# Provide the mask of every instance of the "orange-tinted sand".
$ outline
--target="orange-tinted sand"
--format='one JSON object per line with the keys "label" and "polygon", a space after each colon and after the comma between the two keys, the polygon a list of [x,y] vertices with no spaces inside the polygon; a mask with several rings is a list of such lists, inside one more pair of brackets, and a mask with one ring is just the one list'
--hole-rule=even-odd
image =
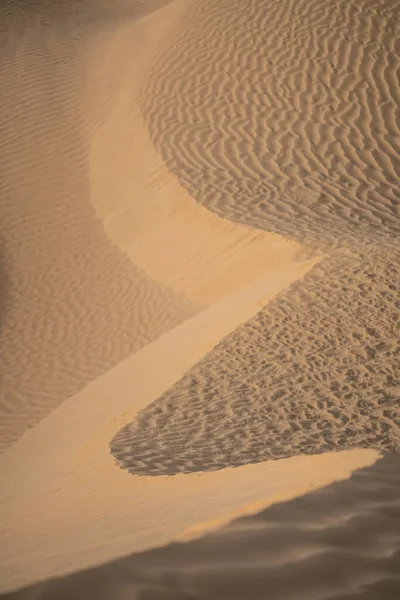
{"label": "orange-tinted sand", "polygon": [[34,585],[16,598],[136,598],[143,600],[252,598],[292,599],[395,598],[400,594],[398,454],[400,447],[400,311],[398,293],[400,270],[399,128],[398,124],[400,12],[396,0],[283,0],[179,0],[4,1],[0,9],[0,467],[0,593]]}

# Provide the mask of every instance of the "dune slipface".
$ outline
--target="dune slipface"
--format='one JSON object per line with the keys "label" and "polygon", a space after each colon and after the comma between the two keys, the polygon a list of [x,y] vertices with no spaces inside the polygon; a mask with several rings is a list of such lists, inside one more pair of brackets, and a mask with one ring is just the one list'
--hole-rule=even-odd
{"label": "dune slipface", "polygon": [[226,339],[177,384],[115,436],[110,446],[120,465],[134,473],[157,475],[220,468],[293,455],[354,447],[371,447],[399,451],[399,358],[400,316],[397,292],[400,270],[399,130],[395,119],[400,90],[396,73],[400,63],[396,48],[400,23],[396,2],[315,3],[303,2],[268,3],[256,0],[249,3],[205,2],[192,6],[155,60],[142,87],[141,104],[151,136],[170,169],[196,200],[219,214],[253,226],[286,234],[318,250],[331,248],[331,256]]}
{"label": "dune slipface", "polygon": [[333,484],[290,501],[277,504],[252,516],[236,520],[229,525],[200,539],[130,556],[97,568],[39,585],[4,597],[10,600],[49,599],[67,600],[92,595],[98,598],[125,598],[127,594],[136,600],[253,600],[265,598],[266,589],[270,600],[296,600],[300,597],[322,600],[360,600],[397,599],[399,586],[400,516],[400,472],[398,455],[388,453],[372,467],[356,471],[349,480]]}
{"label": "dune slipface", "polygon": [[0,427],[1,437],[0,448],[4,449],[68,397],[126,357],[194,313],[196,309],[185,296],[155,281],[133,263],[107,238],[91,204],[92,184],[90,177],[90,134],[102,115],[95,108],[97,103],[88,89],[83,57],[87,51],[88,37],[96,24],[89,10],[96,14],[100,24],[112,25],[111,13],[122,20],[122,15],[107,2],[103,7],[105,12],[89,3],[22,3],[2,4],[0,32],[0,156],[1,176],[0,189],[1,291],[0,368],[1,372]]}
{"label": "dune slipface", "polygon": [[400,30],[399,9],[397,0],[313,1],[208,0],[189,4],[185,15],[158,52],[143,84],[140,102],[152,138],[168,167],[197,201],[221,215],[257,228],[276,232],[319,247],[335,246],[339,242],[353,243],[355,238],[369,243],[398,239],[400,202],[398,189],[400,148],[397,110],[400,99],[398,72],[400,66],[399,41]]}
{"label": "dune slipface", "polygon": [[308,454],[360,447],[371,447],[395,451],[400,451],[400,387],[399,334],[400,310],[395,282],[400,278],[400,252],[380,253],[371,256],[341,256],[323,261],[301,280],[279,295],[255,316],[228,336],[162,397],[139,414],[135,421],[120,431],[111,442],[111,450],[121,466],[136,474],[161,475],[215,469],[286,457],[302,453]]}
{"label": "dune slipface", "polygon": [[[316,1],[216,0],[157,2],[28,2],[20,6],[10,0],[4,4],[0,58],[1,164],[2,322],[3,415],[8,444],[39,420],[1,457],[0,466],[5,482],[0,499],[2,591],[60,576],[183,538],[193,537],[288,498],[304,497],[192,543],[169,547],[22,592],[22,597],[67,597],[99,591],[99,597],[176,598],[264,598],[266,587],[273,598],[374,598],[398,598],[398,500],[400,304],[396,295],[400,273],[399,132],[398,126],[400,13],[395,0]],[[374,462],[382,449],[393,453],[340,486],[309,493]]]}

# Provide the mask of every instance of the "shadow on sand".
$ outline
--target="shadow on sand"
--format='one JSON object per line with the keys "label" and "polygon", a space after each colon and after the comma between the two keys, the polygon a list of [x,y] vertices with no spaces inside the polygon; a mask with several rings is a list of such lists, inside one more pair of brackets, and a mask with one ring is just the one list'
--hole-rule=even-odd
{"label": "shadow on sand", "polygon": [[10,279],[8,269],[2,242],[0,241],[0,341],[1,339],[2,327],[8,307],[10,303],[11,298]]}
{"label": "shadow on sand", "polygon": [[387,453],[375,465],[355,472],[349,480],[336,483],[293,500],[275,505],[253,516],[238,519],[228,526],[190,542],[171,544],[163,548],[133,555],[96,568],[40,584],[1,598],[11,600],[79,600],[85,598],[107,599],[172,600],[292,600],[302,598],[311,600],[397,600],[400,596],[400,455]]}

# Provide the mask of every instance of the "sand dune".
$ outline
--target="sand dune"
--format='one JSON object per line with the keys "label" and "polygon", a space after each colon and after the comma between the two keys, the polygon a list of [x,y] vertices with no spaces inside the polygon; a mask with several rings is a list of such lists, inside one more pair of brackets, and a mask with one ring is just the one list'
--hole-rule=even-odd
{"label": "sand dune", "polygon": [[[3,323],[3,412],[11,415],[2,419],[6,442],[15,440],[30,425],[44,419],[4,453],[0,465],[4,488],[1,496],[2,586],[11,586],[70,571],[104,561],[132,550],[150,548],[157,540],[163,544],[199,522],[193,511],[197,499],[189,489],[187,515],[182,523],[179,509],[165,530],[163,508],[159,516],[131,513],[131,532],[117,510],[113,519],[115,501],[130,506],[131,495],[141,496],[143,509],[161,493],[172,508],[177,488],[173,480],[160,490],[152,485],[142,491],[114,463],[108,443],[117,430],[173,384],[232,329],[255,314],[275,294],[308,271],[319,259],[302,260],[300,244],[272,233],[254,231],[222,219],[196,204],[171,176],[150,143],[135,102],[140,74],[153,50],[155,26],[161,38],[178,11],[173,5],[159,26],[153,17],[95,31],[85,24],[83,37],[70,48],[49,19],[54,36],[45,39],[42,23],[27,32],[23,45],[5,40],[2,71],[17,67],[26,74],[21,80],[9,79],[2,98],[5,115],[14,115],[14,121],[4,121],[2,209],[11,297]],[[227,507],[216,495],[213,507],[205,507],[204,520],[223,518]],[[147,49],[131,66],[122,60],[142,46]],[[338,459],[338,476],[348,476],[349,466]],[[373,455],[363,453],[350,464],[358,466]],[[240,508],[249,494],[238,495],[232,508]],[[327,481],[322,467],[310,481]],[[31,103],[26,107],[23,89],[31,90]],[[114,544],[102,531],[114,528]],[[48,539],[38,553],[37,539]],[[103,525],[93,526],[94,513]],[[43,515],[52,515],[44,524]]]}
{"label": "sand dune", "polygon": [[399,358],[400,309],[396,293],[400,272],[399,131],[398,127],[400,14],[395,0],[315,1],[211,0],[59,2],[7,0],[2,6],[0,30],[0,107],[1,367],[2,381],[0,420],[3,447],[21,438],[0,457],[1,592],[68,574],[179,539],[191,538],[281,501],[305,495],[193,542],[152,552],[22,592],[22,597],[81,597],[205,598],[264,597],[267,588],[273,598],[387,598],[398,596],[398,457],[391,455],[342,484],[323,487],[375,462],[381,450],[399,451]]}
{"label": "sand dune", "polygon": [[[124,7],[113,6],[113,18],[105,11],[92,20],[88,5],[79,6],[77,15],[68,3],[59,4],[66,14],[47,12],[44,23],[38,17],[44,10],[42,3],[26,7],[26,13],[9,13],[7,36],[2,37],[1,88],[1,232],[5,270],[1,339],[2,401],[1,416],[2,448],[6,447],[68,397],[119,362],[206,305],[241,291],[256,281],[281,280],[285,269],[291,282],[301,248],[296,242],[225,221],[196,204],[171,176],[151,144],[135,101],[141,74],[154,52],[155,41],[163,38],[170,22],[180,17],[179,5],[141,21],[123,22]],[[22,44],[17,36],[18,27],[24,31]],[[126,65],[125,55],[139,56]],[[22,73],[18,79],[9,75],[15,71]],[[66,29],[58,30],[58,19]]]}
{"label": "sand dune", "polygon": [[82,44],[67,45],[67,40],[54,26],[47,35],[46,23],[25,30],[21,39],[17,34],[21,22],[14,11],[14,26],[1,36],[0,69],[1,90],[0,95],[0,152],[1,180],[0,233],[3,270],[0,368],[2,373],[0,415],[1,448],[6,447],[60,403],[133,352],[194,313],[195,309],[185,296],[154,281],[110,243],[91,205],[91,188],[89,176],[90,143],[86,134],[85,95],[85,66],[81,58]]}
{"label": "sand dune", "polygon": [[[6,484],[0,496],[0,537],[4,542],[0,550],[2,568],[1,591],[54,575],[60,575],[109,560],[135,550],[139,551],[183,536],[186,530],[204,521],[225,520],[234,512],[248,512],[248,504],[264,500],[262,506],[271,498],[291,496],[294,492],[349,475],[352,469],[374,462],[377,453],[369,451],[317,461],[309,471],[307,459],[274,471],[273,464],[254,466],[252,473],[246,473],[246,486],[237,486],[243,475],[235,470],[226,470],[223,475],[214,473],[193,474],[190,480],[175,478],[133,477],[117,467],[108,444],[118,430],[174,384],[239,323],[251,317],[276,293],[274,286],[287,284],[285,272],[282,281],[259,282],[235,296],[231,296],[205,309],[147,345],[92,382],[49,414],[0,457],[0,472]],[[199,498],[205,495],[208,499],[199,510]],[[292,276],[301,277],[298,265]],[[299,471],[295,477],[293,472],[297,464]],[[43,540],[38,550],[37,539]],[[311,265],[302,265],[303,272]]]}
{"label": "sand dune", "polygon": [[[105,122],[99,125],[91,140],[91,199],[110,239],[153,279],[183,293],[195,307],[204,307],[240,292],[258,281],[272,281],[302,264],[308,256],[298,243],[278,235],[246,227],[221,218],[197,204],[168,172],[161,158],[152,145],[135,101],[136,80],[125,74],[114,83],[116,93],[125,100],[110,108]],[[109,65],[121,62],[126,51],[125,44],[106,41],[101,43],[102,53],[113,58]],[[128,28],[126,35],[131,37],[132,33]]]}
{"label": "sand dune", "polygon": [[398,454],[387,454],[373,466],[358,471],[348,480],[333,484],[290,501],[277,504],[252,516],[240,518],[229,525],[200,539],[130,556],[102,567],[43,584],[5,597],[16,600],[85,598],[90,594],[99,599],[128,597],[138,600],[185,600],[264,599],[267,593],[270,600],[308,598],[349,600],[355,598],[362,600],[397,599],[399,590],[400,540],[400,487]]}
{"label": "sand dune", "polygon": [[361,240],[369,244],[398,239],[400,207],[398,190],[400,146],[397,112],[400,90],[397,74],[400,64],[398,45],[400,30],[399,6],[397,0],[311,1],[220,0],[190,3],[184,18],[161,45],[143,84],[140,102],[152,138],[170,170],[197,201],[220,215],[251,226],[276,232],[321,248]]}
{"label": "sand dune", "polygon": [[281,293],[255,316],[226,337],[175,385],[138,415],[137,419],[113,437],[111,448],[120,465],[135,474],[162,475],[227,467],[302,454],[365,447],[400,451],[400,379],[399,346],[400,309],[396,284],[400,277],[400,252],[381,253],[366,257],[337,255],[322,262],[300,280]]}
{"label": "sand dune", "polygon": [[171,170],[193,197],[210,209],[233,220],[285,234],[317,249],[337,248],[311,274],[284,292],[254,318],[224,341],[176,385],[114,437],[111,447],[120,464],[132,473],[157,475],[232,466],[298,454],[353,447],[375,447],[398,451],[400,416],[398,408],[400,372],[398,363],[400,320],[396,291],[399,278],[399,131],[395,119],[400,88],[395,74],[400,62],[395,50],[399,22],[395,3],[386,1],[384,12],[361,0],[350,7],[333,2],[269,4],[256,0],[250,3],[205,2],[192,6],[157,54],[141,92],[140,103],[153,140]]}

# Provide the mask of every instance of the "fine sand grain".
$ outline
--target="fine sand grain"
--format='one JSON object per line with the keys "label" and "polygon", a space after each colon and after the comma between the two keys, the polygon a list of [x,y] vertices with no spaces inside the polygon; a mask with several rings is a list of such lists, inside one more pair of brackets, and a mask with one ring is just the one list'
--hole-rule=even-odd
{"label": "fine sand grain", "polygon": [[184,17],[160,47],[143,84],[140,102],[152,138],[170,170],[197,201],[220,215],[251,226],[279,233],[320,248],[354,241],[354,237],[367,243],[393,241],[399,237],[400,199],[399,195],[400,145],[398,117],[400,94],[398,71],[400,64],[400,13],[398,0],[249,0],[204,0],[189,4]]}
{"label": "fine sand grain", "polygon": [[138,415],[137,419],[118,433],[111,442],[111,449],[121,466],[136,474],[161,475],[221,468],[302,454],[363,447],[400,451],[400,307],[396,282],[400,281],[400,252],[382,252],[367,256],[337,255],[322,262],[301,280],[282,292],[253,318],[229,335],[173,387]]}
{"label": "fine sand grain", "polygon": [[206,2],[192,4],[155,58],[141,88],[140,103],[152,138],[169,168],[194,198],[216,213],[251,226],[283,233],[319,251],[330,249],[330,255],[305,278],[280,295],[248,323],[234,332],[175,386],[115,436],[110,446],[120,465],[137,474],[169,474],[233,466],[301,453],[309,454],[348,447],[372,447],[399,451],[400,309],[397,294],[400,271],[399,127],[396,119],[400,94],[398,45],[400,21],[397,3],[353,2],[351,6],[329,0],[322,3]]}
{"label": "fine sand grain", "polygon": [[[19,598],[137,598],[141,600],[265,598],[266,589],[273,600],[397,599],[399,595],[400,306],[398,296],[400,272],[399,124],[400,12],[396,0],[248,0],[102,0],[4,1],[0,9],[0,413],[1,455],[0,533],[1,593],[38,583]],[[141,553],[85,573],[70,575],[134,553]]]}
{"label": "fine sand grain", "polygon": [[118,250],[107,238],[90,202],[91,194],[88,166],[90,155],[89,139],[85,135],[86,116],[82,97],[85,91],[85,70],[76,47],[68,48],[66,39],[53,27],[48,35],[46,25],[39,24],[31,29],[24,28],[23,36],[12,30],[1,36],[0,61],[0,169],[0,226],[2,277],[2,307],[0,338],[0,359],[1,381],[0,420],[1,448],[6,447],[60,403],[133,352],[194,313],[195,309],[183,295],[153,280]]}
{"label": "fine sand grain", "polygon": [[[19,12],[10,4],[3,17],[2,51],[0,61],[0,116],[1,213],[0,234],[3,265],[0,368],[2,373],[0,405],[1,449],[8,446],[55,407],[123,359],[211,303],[238,292],[255,282],[278,280],[294,280],[301,249],[294,241],[225,221],[196,204],[168,172],[150,141],[135,101],[141,73],[172,21],[180,16],[179,4],[148,17],[144,22],[132,19],[125,25],[122,14],[114,6],[113,19],[98,15],[99,23],[90,16],[89,5],[79,6],[79,20],[68,3],[61,3],[65,16],[37,3]],[[136,57],[130,63],[125,60],[126,55]],[[39,19],[42,10],[47,19]]]}
{"label": "fine sand grain", "polygon": [[36,586],[5,597],[10,600],[69,600],[92,596],[98,599],[171,600],[239,600],[246,598],[254,600],[296,600],[303,598],[318,600],[397,600],[400,584],[400,467],[398,454],[387,454],[373,466],[357,471],[349,480],[333,484],[290,501],[277,504],[256,514],[233,521],[230,525],[196,540],[130,556],[102,567]]}

